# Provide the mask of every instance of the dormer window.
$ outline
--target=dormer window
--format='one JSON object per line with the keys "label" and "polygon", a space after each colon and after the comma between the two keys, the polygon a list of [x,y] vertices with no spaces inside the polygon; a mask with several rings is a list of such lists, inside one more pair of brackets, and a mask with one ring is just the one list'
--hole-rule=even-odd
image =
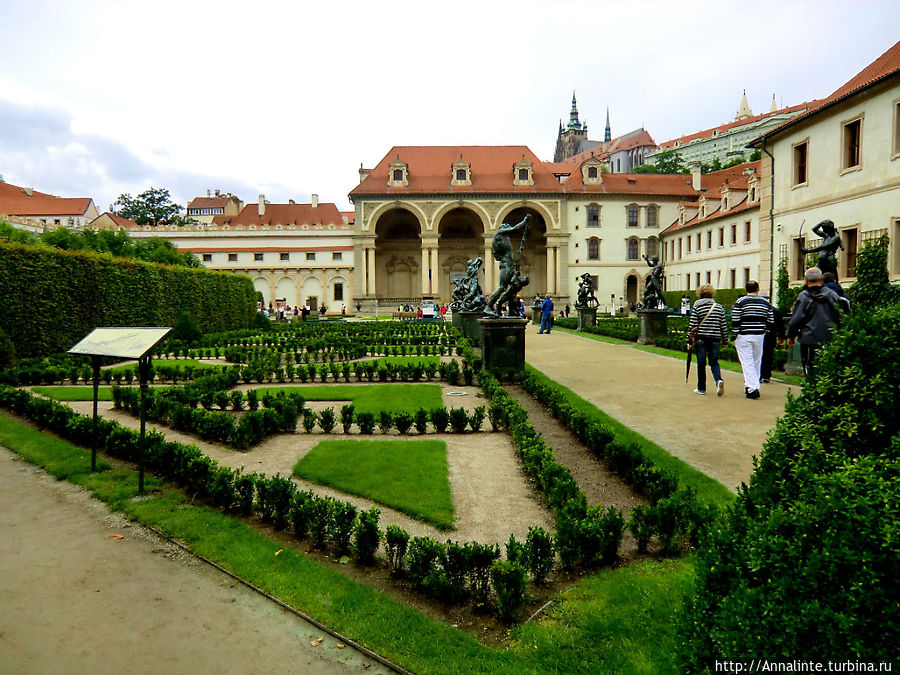
{"label": "dormer window", "polygon": [[581,167],[582,179],[585,185],[598,185],[602,183],[602,173],[600,160],[594,158],[587,160]]}
{"label": "dormer window", "polygon": [[409,174],[408,165],[400,160],[398,159],[391,164],[389,168],[389,176],[388,187],[407,187],[409,184]]}
{"label": "dormer window", "polygon": [[455,186],[471,186],[471,165],[460,157],[460,159],[451,166],[451,184]]}
{"label": "dormer window", "polygon": [[515,186],[533,185],[533,179],[532,164],[523,157],[523,159],[516,163],[513,168],[514,172],[513,174],[514,180],[513,182]]}
{"label": "dormer window", "polygon": [[598,177],[598,171],[597,167],[591,166],[593,167],[588,167],[588,178],[595,179]]}

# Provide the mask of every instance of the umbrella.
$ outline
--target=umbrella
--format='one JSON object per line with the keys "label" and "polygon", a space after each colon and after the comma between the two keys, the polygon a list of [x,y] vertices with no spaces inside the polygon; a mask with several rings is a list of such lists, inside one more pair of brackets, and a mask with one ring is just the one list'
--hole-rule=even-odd
{"label": "umbrella", "polygon": [[686,370],[685,381],[688,382],[691,367],[692,357],[692,351],[693,343],[688,340],[687,345]]}

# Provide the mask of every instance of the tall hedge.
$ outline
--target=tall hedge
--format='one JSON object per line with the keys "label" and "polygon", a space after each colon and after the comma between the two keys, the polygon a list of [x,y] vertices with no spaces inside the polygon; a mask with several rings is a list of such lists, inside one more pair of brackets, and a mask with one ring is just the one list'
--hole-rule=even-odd
{"label": "tall hedge", "polygon": [[255,312],[255,293],[250,278],[227,273],[152,264],[87,252],[73,252],[44,247],[0,242],[0,327],[13,342],[18,357],[42,356],[67,350],[97,326],[173,326],[182,310],[197,318],[204,332],[222,331],[247,327]]}

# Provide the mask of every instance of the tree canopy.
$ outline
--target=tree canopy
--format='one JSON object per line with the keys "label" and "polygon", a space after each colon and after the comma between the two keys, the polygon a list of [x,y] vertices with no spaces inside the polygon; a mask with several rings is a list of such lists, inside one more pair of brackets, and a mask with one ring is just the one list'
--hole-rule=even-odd
{"label": "tree canopy", "polygon": [[684,164],[684,161],[680,153],[675,148],[661,151],[654,155],[652,159],[658,173],[669,174],[685,173],[688,171]]}
{"label": "tree canopy", "polygon": [[158,225],[161,221],[170,222],[181,210],[181,206],[172,202],[168,189],[152,187],[133,198],[130,194],[121,194],[113,205],[113,209],[116,214],[140,224]]}

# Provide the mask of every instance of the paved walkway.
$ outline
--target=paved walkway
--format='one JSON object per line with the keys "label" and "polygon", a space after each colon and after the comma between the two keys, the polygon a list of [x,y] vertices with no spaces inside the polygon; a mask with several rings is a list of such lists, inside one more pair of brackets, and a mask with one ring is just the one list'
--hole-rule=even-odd
{"label": "paved walkway", "polygon": [[689,381],[685,384],[685,361],[641,351],[632,346],[608,343],[556,330],[547,335],[538,335],[536,326],[530,324],[526,329],[526,362],[571,389],[609,415],[651,440],[694,467],[715,478],[733,490],[748,480],[753,470],[752,457],[758,455],[769,430],[783,411],[786,393],[797,388],[774,382],[762,385],[760,400],[747,400],[743,392],[743,379],[741,373],[722,370],[726,390],[723,397],[716,397],[714,388],[705,396],[693,394],[696,383],[696,360],[693,364]]}

